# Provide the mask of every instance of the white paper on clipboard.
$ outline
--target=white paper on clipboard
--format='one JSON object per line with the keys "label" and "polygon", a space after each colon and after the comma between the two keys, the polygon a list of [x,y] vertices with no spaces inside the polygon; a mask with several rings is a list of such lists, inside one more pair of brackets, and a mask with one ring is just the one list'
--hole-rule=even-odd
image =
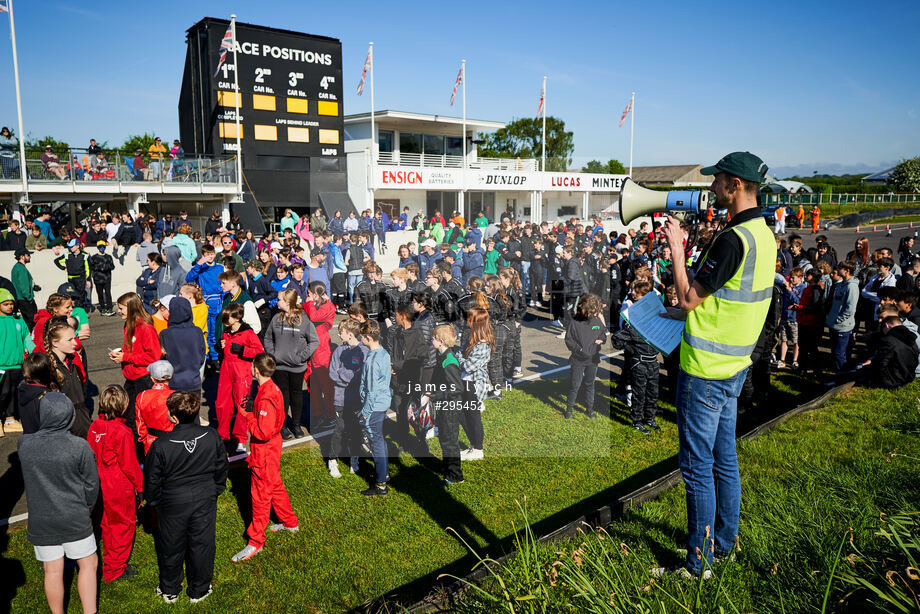
{"label": "white paper on clipboard", "polygon": [[650,292],[641,299],[623,311],[623,317],[647,342],[665,356],[669,355],[680,343],[685,323],[681,321],[661,316],[667,312],[659,295],[654,292]]}

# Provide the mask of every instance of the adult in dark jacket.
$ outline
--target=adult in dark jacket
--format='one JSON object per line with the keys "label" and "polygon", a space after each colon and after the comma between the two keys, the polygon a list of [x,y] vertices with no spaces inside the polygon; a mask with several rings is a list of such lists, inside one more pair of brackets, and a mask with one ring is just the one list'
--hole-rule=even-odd
{"label": "adult in dark jacket", "polygon": [[194,324],[191,306],[187,299],[177,295],[169,302],[169,318],[168,327],[160,333],[160,342],[165,354],[164,359],[172,364],[174,371],[170,384],[172,390],[198,393],[201,389],[201,368],[204,363],[206,348],[199,328]]}
{"label": "adult in dark jacket", "polygon": [[903,386],[913,381],[920,353],[916,346],[916,335],[902,324],[900,318],[896,316],[888,316],[882,322],[883,332],[874,355],[871,360],[871,383],[879,388],[893,389]]}
{"label": "adult in dark jacket", "polygon": [[99,495],[100,484],[94,455],[87,441],[68,432],[74,421],[74,407],[65,395],[53,391],[47,393],[40,402],[40,428],[37,432],[23,435],[18,442],[18,452],[22,470],[29,516],[27,535],[36,550],[36,556],[44,565],[46,594],[51,611],[64,611],[64,595],[63,576],[65,555],[76,560],[79,569],[78,590],[85,611],[94,611],[97,588],[97,560],[91,513]]}

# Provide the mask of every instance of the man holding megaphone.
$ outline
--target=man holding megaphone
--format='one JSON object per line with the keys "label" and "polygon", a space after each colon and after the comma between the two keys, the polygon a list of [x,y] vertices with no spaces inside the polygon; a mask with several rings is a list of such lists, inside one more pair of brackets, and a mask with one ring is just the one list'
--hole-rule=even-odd
{"label": "man holding megaphone", "polygon": [[706,573],[715,559],[730,556],[737,544],[740,507],[740,481],[735,442],[737,400],[751,362],[750,358],[763,326],[772,294],[776,253],[775,237],[762,217],[757,202],[758,189],[768,171],[765,162],[749,152],[733,152],[700,172],[714,177],[711,187],[718,208],[728,208],[730,223],[709,243],[691,284],[685,264],[684,233],[678,220],[670,216],[663,229],[673,256],[673,271],[679,306],[687,316],[680,347],[680,367],[677,390],[677,411],[679,434],[679,462],[686,488],[689,539],[686,567],[678,571],[683,575]]}

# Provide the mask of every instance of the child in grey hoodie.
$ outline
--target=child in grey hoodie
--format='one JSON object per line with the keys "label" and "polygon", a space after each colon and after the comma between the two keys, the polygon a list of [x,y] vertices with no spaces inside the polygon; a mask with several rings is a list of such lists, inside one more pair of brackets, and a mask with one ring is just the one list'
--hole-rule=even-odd
{"label": "child in grey hoodie", "polygon": [[64,556],[76,561],[78,566],[78,592],[82,603],[91,611],[96,602],[97,584],[97,565],[96,546],[90,514],[98,496],[100,487],[95,458],[87,441],[68,432],[76,417],[73,403],[61,392],[49,391],[40,400],[40,427],[37,432],[23,435],[18,442],[18,452],[22,466],[29,516],[27,535],[34,548],[36,559],[42,562],[45,575],[45,591],[50,610],[56,612],[64,610]]}

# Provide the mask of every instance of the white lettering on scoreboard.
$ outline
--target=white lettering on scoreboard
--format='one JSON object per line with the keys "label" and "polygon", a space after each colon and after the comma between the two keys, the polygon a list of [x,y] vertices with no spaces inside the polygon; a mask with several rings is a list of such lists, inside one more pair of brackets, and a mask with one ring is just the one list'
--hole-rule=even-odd
{"label": "white lettering on scoreboard", "polygon": [[270,57],[275,59],[288,60],[310,64],[317,64],[331,66],[333,62],[332,54],[327,53],[323,53],[307,50],[279,46],[267,44],[261,44],[249,42],[236,42],[236,52],[248,55],[266,57]]}
{"label": "white lettering on scoreboard", "polygon": [[[620,192],[626,175],[614,175],[579,173],[543,173],[532,171],[491,171],[479,169],[466,169],[466,189],[505,191],[555,191]],[[463,188],[464,169],[448,168],[426,168],[391,166],[374,166],[374,189],[394,188],[399,189],[448,189],[459,190]]]}

